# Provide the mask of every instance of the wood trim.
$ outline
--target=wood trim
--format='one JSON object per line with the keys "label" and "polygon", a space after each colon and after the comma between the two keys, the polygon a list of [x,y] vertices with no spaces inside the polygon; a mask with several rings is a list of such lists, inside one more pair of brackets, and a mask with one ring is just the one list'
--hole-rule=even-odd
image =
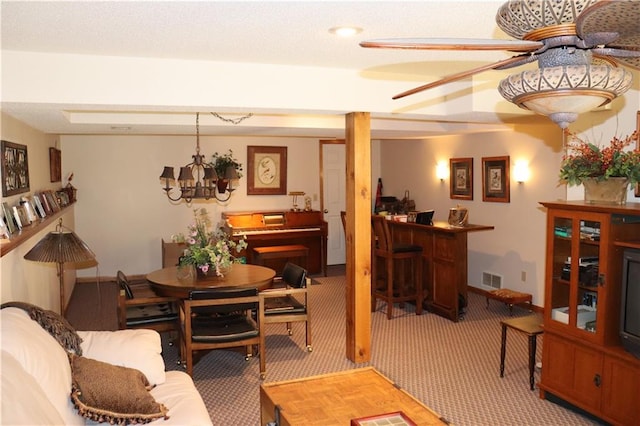
{"label": "wood trim", "polygon": [[8,241],[0,243],[0,257],[4,256],[8,253],[16,248],[49,225],[67,212],[73,205],[72,203],[68,206],[63,208],[59,211],[27,226],[22,228],[18,233],[12,235]]}

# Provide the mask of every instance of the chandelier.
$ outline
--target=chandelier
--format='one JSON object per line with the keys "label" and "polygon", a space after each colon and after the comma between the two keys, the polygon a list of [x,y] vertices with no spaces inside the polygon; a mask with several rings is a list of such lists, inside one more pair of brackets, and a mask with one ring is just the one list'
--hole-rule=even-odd
{"label": "chandelier", "polygon": [[229,200],[234,189],[231,182],[239,178],[237,171],[234,167],[227,167],[222,176],[219,176],[212,164],[205,161],[205,156],[200,154],[199,113],[196,113],[196,154],[192,156],[193,160],[192,162],[180,168],[178,179],[180,194],[174,197],[170,194],[173,188],[170,184],[175,183],[174,167],[165,166],[160,177],[161,181],[164,180],[164,190],[168,198],[172,201],[177,201],[184,200],[189,203],[194,199],[202,199],[206,200],[213,199],[223,202]]}

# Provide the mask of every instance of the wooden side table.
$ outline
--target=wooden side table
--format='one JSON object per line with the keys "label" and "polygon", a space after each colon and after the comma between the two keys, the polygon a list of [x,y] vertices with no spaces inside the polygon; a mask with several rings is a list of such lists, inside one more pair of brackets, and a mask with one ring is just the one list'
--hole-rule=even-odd
{"label": "wooden side table", "polygon": [[501,347],[500,372],[500,378],[504,377],[506,348],[507,328],[526,334],[528,338],[529,374],[530,388],[534,391],[534,377],[535,363],[537,340],[537,336],[543,333],[542,325],[543,321],[542,317],[538,315],[529,315],[529,316],[506,319],[501,321],[502,330]]}

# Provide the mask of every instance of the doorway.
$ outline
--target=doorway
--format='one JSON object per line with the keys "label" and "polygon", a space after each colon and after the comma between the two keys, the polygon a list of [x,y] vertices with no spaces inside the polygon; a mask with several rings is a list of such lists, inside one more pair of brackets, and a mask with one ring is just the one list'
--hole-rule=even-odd
{"label": "doorway", "polygon": [[328,224],[327,259],[327,265],[345,264],[345,237],[340,214],[346,207],[346,173],[345,140],[320,140],[320,176],[321,198],[321,209],[324,215],[324,219]]}

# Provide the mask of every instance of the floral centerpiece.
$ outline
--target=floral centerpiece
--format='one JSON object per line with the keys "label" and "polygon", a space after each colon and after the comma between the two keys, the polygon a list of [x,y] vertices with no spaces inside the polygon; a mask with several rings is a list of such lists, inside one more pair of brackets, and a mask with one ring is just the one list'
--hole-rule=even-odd
{"label": "floral centerpiece", "polygon": [[234,256],[248,246],[244,239],[237,242],[233,241],[225,231],[220,226],[216,230],[212,230],[212,224],[205,208],[194,209],[194,222],[188,226],[188,235],[180,234],[172,236],[172,242],[185,243],[187,247],[179,261],[180,266],[193,265],[199,274],[208,275],[215,275],[221,277],[230,269],[233,263],[244,263],[244,259]]}
{"label": "floral centerpiece", "polygon": [[587,179],[591,178],[597,181],[603,181],[612,178],[626,178],[630,184],[634,184],[640,181],[640,151],[637,147],[631,150],[624,150],[638,139],[638,132],[634,131],[631,135],[621,139],[614,137],[606,147],[600,147],[592,143],[585,141],[570,133],[572,140],[569,142],[567,152],[563,158],[560,170],[560,179],[571,185],[580,185]]}

